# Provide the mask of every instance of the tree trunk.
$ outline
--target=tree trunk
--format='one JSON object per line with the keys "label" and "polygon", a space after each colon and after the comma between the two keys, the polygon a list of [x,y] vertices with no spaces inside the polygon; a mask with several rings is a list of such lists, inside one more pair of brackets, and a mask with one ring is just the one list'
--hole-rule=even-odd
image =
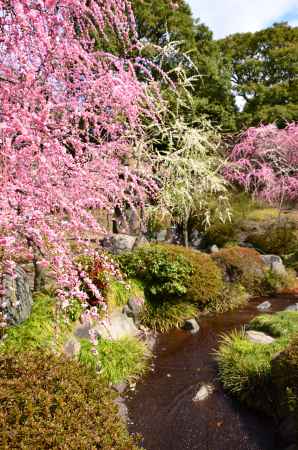
{"label": "tree trunk", "polygon": [[189,247],[189,243],[188,226],[188,219],[186,219],[183,224],[183,232],[184,242],[184,246],[188,248]]}
{"label": "tree trunk", "polygon": [[37,262],[37,260],[34,256],[33,262],[34,270],[34,292],[40,291],[45,285],[45,278],[43,269],[41,268]]}

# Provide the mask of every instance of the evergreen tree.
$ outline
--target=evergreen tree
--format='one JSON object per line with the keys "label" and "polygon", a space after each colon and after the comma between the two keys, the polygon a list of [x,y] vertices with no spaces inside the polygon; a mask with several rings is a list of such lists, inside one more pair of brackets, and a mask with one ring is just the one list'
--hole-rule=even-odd
{"label": "evergreen tree", "polygon": [[271,27],[255,33],[238,33],[219,41],[226,63],[232,65],[232,80],[236,94],[244,99],[245,103],[244,109],[239,115],[239,126],[257,125],[261,122],[268,123],[275,121],[282,127],[286,121],[298,121],[298,27],[291,27],[285,22],[275,24]]}

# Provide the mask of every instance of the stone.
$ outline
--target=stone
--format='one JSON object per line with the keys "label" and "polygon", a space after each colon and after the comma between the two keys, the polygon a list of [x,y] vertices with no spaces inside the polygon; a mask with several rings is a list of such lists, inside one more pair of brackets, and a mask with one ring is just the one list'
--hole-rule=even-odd
{"label": "stone", "polygon": [[156,239],[158,242],[162,242],[166,241],[167,237],[167,230],[162,230],[156,233]]}
{"label": "stone", "polygon": [[105,339],[118,340],[124,337],[135,336],[138,334],[138,330],[132,318],[128,316],[118,309],[115,309],[111,314],[105,324],[99,322],[94,325],[93,328],[96,332],[98,336]]}
{"label": "stone", "polygon": [[128,385],[125,381],[117,383],[112,386],[113,389],[120,394],[123,394],[124,393],[128,386]]}
{"label": "stone", "polygon": [[291,305],[286,308],[285,311],[287,311],[298,312],[298,303]]}
{"label": "stone", "polygon": [[12,276],[5,273],[2,276],[2,281],[4,292],[0,302],[0,310],[5,317],[5,320],[8,325],[17,325],[29,318],[32,309],[33,301],[29,280],[24,270],[20,266],[16,266],[15,271],[15,276]]}
{"label": "stone", "polygon": [[265,265],[266,265],[271,268],[272,264],[274,263],[278,263],[283,264],[283,262],[280,256],[276,255],[261,255],[261,258]]}
{"label": "stone", "polygon": [[219,250],[218,246],[214,244],[214,246],[213,244],[210,248],[210,252],[212,253],[216,253],[220,251]]}
{"label": "stone", "polygon": [[250,341],[254,343],[263,344],[270,344],[274,342],[275,340],[274,338],[264,333],[259,331],[250,330],[246,332],[246,336],[248,339]]}
{"label": "stone", "polygon": [[272,305],[271,304],[269,301],[266,301],[262,303],[257,306],[257,309],[261,311],[267,310],[271,308]]}
{"label": "stone", "polygon": [[144,305],[144,301],[142,298],[134,297],[130,297],[127,304],[129,308],[132,312],[134,318],[137,319],[138,319],[144,309],[145,303]]}
{"label": "stone", "polygon": [[287,274],[286,269],[280,256],[276,255],[262,255],[261,257],[266,266],[268,267],[277,275],[283,276]]}
{"label": "stone", "polygon": [[189,319],[187,320],[186,320],[183,326],[183,329],[190,332],[191,334],[195,334],[199,332],[200,331],[200,327],[196,319]]}
{"label": "stone", "polygon": [[80,343],[75,337],[71,337],[65,344],[63,349],[66,356],[72,358],[76,356],[80,353],[81,348],[81,344]]}
{"label": "stone", "polygon": [[149,243],[148,239],[143,235],[139,235],[141,236],[137,236],[136,241],[134,245],[134,249],[141,247],[148,244]]}
{"label": "stone", "polygon": [[156,344],[156,336],[152,333],[151,333],[147,335],[145,341],[147,346],[149,350],[149,351],[153,352],[154,348]]}
{"label": "stone", "polygon": [[89,331],[91,330],[92,326],[90,322],[87,321],[82,324],[79,324],[76,328],[74,332],[74,335],[79,338],[85,339],[89,339],[90,337]]}
{"label": "stone", "polygon": [[124,234],[114,234],[104,238],[101,242],[102,247],[114,254],[120,254],[127,251],[131,251],[133,249],[136,242],[137,238],[138,237]]}
{"label": "stone", "polygon": [[203,384],[200,388],[199,390],[193,398],[193,402],[197,402],[206,400],[213,392],[214,390],[214,386],[209,384]]}
{"label": "stone", "polygon": [[129,317],[134,318],[134,316],[133,312],[129,307],[128,305],[124,305],[123,310],[122,308],[122,313],[128,316]]}
{"label": "stone", "polygon": [[128,420],[128,409],[126,405],[125,404],[125,400],[120,396],[114,400],[114,402],[118,408],[118,416],[125,422],[129,421]]}

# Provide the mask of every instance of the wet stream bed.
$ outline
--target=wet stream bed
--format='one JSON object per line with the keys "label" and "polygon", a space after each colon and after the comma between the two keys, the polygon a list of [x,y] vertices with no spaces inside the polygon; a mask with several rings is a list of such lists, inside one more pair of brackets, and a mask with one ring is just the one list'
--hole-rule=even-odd
{"label": "wet stream bed", "polygon": [[[217,348],[220,335],[236,328],[240,328],[260,313],[256,307],[265,299],[252,299],[248,305],[240,310],[223,314],[211,314],[200,318],[200,331],[196,336],[181,330],[175,330],[167,334],[159,336],[155,350],[154,369],[137,384],[135,392],[128,394],[127,402],[130,423],[129,428],[132,433],[140,433],[143,437],[142,444],[146,450],[280,450],[273,420],[248,409],[226,394],[217,380],[217,369],[212,352]],[[269,299],[273,306],[268,312],[279,311],[298,301],[297,297],[284,295]],[[212,383],[216,388],[207,400],[195,403],[191,400],[203,383]]]}

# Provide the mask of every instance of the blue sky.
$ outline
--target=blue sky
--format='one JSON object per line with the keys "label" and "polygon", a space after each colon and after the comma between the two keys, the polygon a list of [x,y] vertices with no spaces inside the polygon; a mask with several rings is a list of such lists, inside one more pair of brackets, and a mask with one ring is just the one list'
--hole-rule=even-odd
{"label": "blue sky", "polygon": [[293,25],[298,26],[298,0],[187,0],[192,9],[194,17],[198,17],[210,27],[214,33],[215,38],[220,38],[232,33],[239,32],[256,31],[272,24],[277,21],[286,20]]}

